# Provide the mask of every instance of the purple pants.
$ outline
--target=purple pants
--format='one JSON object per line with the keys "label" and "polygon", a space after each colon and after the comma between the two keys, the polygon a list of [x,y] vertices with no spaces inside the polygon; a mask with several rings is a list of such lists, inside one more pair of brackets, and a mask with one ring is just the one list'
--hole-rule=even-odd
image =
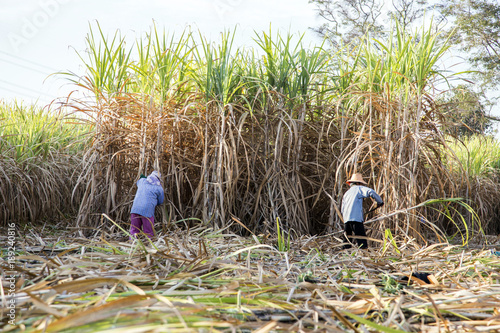
{"label": "purple pants", "polygon": [[137,214],[132,213],[131,216],[131,224],[130,233],[134,238],[137,233],[145,232],[144,233],[151,239],[154,235],[154,231],[153,227],[154,223],[154,216],[148,218]]}

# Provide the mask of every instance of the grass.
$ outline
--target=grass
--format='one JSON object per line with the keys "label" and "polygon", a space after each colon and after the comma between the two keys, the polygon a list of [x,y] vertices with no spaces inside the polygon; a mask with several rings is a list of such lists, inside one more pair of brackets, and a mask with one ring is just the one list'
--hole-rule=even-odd
{"label": "grass", "polygon": [[2,202],[0,213],[0,223],[6,226],[8,222],[20,222],[24,224],[35,221],[39,222],[49,216],[63,218],[71,214],[75,214],[81,194],[80,190],[76,187],[82,157],[88,146],[88,139],[85,135],[90,128],[56,111],[14,102],[9,104],[2,102],[0,106],[0,117],[1,121],[0,134],[0,195]]}
{"label": "grass", "polygon": [[460,140],[451,140],[450,145],[451,150],[458,156],[458,163],[453,166],[455,170],[463,169],[472,177],[487,177],[493,175],[498,175],[500,172],[500,143],[492,137],[485,137],[478,135],[477,136],[467,137]]}
{"label": "grass", "polygon": [[[184,234],[171,229],[168,235],[160,234],[145,251],[138,251],[138,244],[118,241],[114,229],[103,226],[97,238],[84,240],[68,232],[44,240],[55,245],[51,249],[40,247],[36,231],[19,240],[14,272],[18,282],[16,298],[17,304],[15,326],[1,324],[4,332],[95,332],[138,332],[155,330],[184,331],[214,330],[219,331],[269,330],[278,331],[316,331],[321,329],[334,332],[374,330],[385,332],[433,332],[437,330],[462,331],[467,327],[490,330],[499,326],[495,310],[500,292],[498,286],[500,259],[487,249],[472,250],[443,243],[425,247],[410,239],[396,241],[400,251],[375,246],[369,250],[337,250],[338,241],[330,235],[321,237],[302,237],[291,245],[286,257],[272,247],[226,232],[217,232],[201,227]],[[412,278],[403,280],[415,272],[430,272],[430,285]],[[305,267],[301,264],[313,251],[321,252],[322,258]],[[206,242],[209,252],[199,249],[199,242]],[[63,236],[67,244],[60,244],[55,240]],[[253,254],[241,259],[238,253]]]}
{"label": "grass", "polygon": [[63,115],[32,105],[27,105],[17,102],[8,103],[0,102],[0,119],[2,119],[2,124],[0,128],[0,150],[4,159],[11,158],[18,164],[30,161],[32,163],[50,161],[54,155],[61,154],[82,154],[87,143],[84,136],[89,131],[86,127],[75,122],[70,119],[65,120]]}
{"label": "grass", "polygon": [[289,232],[286,236],[285,232],[280,226],[279,218],[277,218],[276,221],[277,242],[277,247],[278,251],[283,252],[288,252],[290,248],[290,244],[291,232]]}
{"label": "grass", "polygon": [[500,143],[492,137],[478,136],[474,136],[460,140],[454,139],[448,140],[450,158],[444,158],[453,174],[457,175],[461,174],[465,174],[466,183],[462,183],[463,192],[465,197],[476,210],[482,221],[482,227],[485,232],[494,234],[500,231],[495,221],[500,208],[498,201],[483,200],[482,197],[495,196],[498,190],[498,182],[500,178]]}

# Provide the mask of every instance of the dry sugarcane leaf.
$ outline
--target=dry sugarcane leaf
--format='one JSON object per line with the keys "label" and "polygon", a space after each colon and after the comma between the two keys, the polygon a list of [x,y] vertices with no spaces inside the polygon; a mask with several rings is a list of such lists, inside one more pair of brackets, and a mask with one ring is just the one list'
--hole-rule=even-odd
{"label": "dry sugarcane leaf", "polygon": [[436,277],[432,274],[428,275],[427,277],[431,283],[435,285],[439,285],[440,284]]}
{"label": "dry sugarcane leaf", "polygon": [[271,321],[260,328],[255,330],[254,332],[257,333],[266,333],[270,331],[275,328],[278,324],[278,322],[276,321]]}
{"label": "dry sugarcane leaf", "polygon": [[46,303],[41,299],[34,295],[28,292],[27,294],[28,294],[35,307],[39,309],[48,314],[54,315],[57,318],[61,318],[65,316],[66,315],[58,311],[57,310]]}
{"label": "dry sugarcane leaf", "polygon": [[80,311],[52,322],[46,327],[46,332],[58,332],[62,330],[87,324],[108,318],[108,317],[115,316],[118,311],[129,308],[147,307],[157,302],[157,299],[151,296],[141,295],[133,295],[106,303],[106,304]]}
{"label": "dry sugarcane leaf", "polygon": [[56,285],[51,287],[51,289],[55,290],[59,293],[66,292],[70,292],[79,293],[88,291],[106,285],[124,284],[125,285],[138,293],[138,294],[143,295],[144,293],[141,289],[135,286],[124,280],[115,278],[90,278],[90,279],[71,281]]}

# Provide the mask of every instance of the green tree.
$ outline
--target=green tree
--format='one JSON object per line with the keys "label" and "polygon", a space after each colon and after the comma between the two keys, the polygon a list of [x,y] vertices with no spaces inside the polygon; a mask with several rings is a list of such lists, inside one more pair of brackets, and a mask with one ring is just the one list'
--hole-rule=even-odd
{"label": "green tree", "polygon": [[[451,28],[457,30],[452,40],[458,50],[462,51],[473,72],[472,77],[481,87],[490,93],[487,95],[496,95],[498,100],[498,90],[500,83],[500,2],[496,0],[440,0],[444,2],[440,10],[443,16],[450,22]],[[495,117],[489,114],[485,116],[488,121],[500,121],[499,116]],[[472,119],[464,119],[466,124]],[[489,102],[493,100],[491,97]],[[498,111],[498,104],[496,107]]]}
{"label": "green tree", "polygon": [[389,6],[385,5],[385,1],[381,0],[309,0],[309,3],[315,4],[319,16],[326,21],[323,24],[314,29],[319,35],[328,37],[333,45],[345,44],[352,43],[368,33],[373,37],[377,38],[384,37],[389,28],[385,23],[390,21],[392,17],[399,22],[401,27],[407,27],[423,16],[428,0],[393,0]]}
{"label": "green tree", "polygon": [[390,17],[392,17],[397,20],[402,27],[408,27],[415,22],[422,18],[428,8],[426,6],[429,2],[426,0],[392,0],[392,9],[389,10]]}
{"label": "green tree", "polygon": [[492,129],[492,119],[487,116],[487,109],[490,103],[483,94],[475,92],[471,86],[463,85],[459,85],[447,93],[441,101],[441,110],[446,120],[444,131],[457,137],[468,137],[479,133],[483,134],[490,133]]}
{"label": "green tree", "polygon": [[442,3],[440,11],[450,24],[450,29],[455,29],[457,33],[455,33],[452,41],[465,55],[472,68],[478,71],[476,77],[484,84],[488,87],[496,87],[500,82],[500,2],[497,0],[447,0]]}

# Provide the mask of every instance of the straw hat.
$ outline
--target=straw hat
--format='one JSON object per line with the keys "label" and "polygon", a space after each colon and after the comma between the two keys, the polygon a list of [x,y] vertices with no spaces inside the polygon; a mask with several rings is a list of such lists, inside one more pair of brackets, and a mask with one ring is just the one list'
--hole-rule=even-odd
{"label": "straw hat", "polygon": [[354,183],[359,183],[364,185],[368,185],[367,184],[363,179],[362,175],[360,173],[356,173],[352,175],[351,179],[346,182],[347,184]]}

